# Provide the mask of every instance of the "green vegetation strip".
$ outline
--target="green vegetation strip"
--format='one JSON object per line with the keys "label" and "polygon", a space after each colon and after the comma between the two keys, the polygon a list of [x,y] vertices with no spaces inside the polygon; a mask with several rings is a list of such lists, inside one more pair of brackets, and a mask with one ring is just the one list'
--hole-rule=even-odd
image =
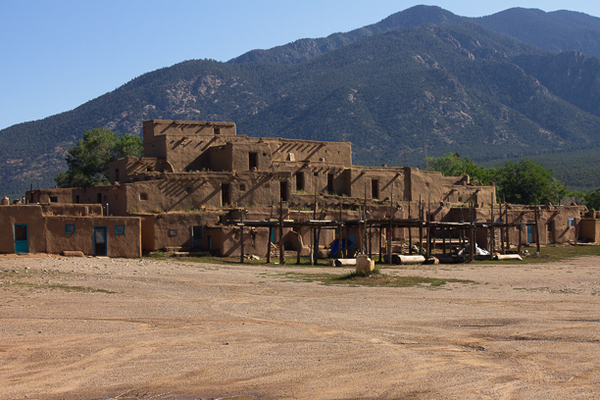
{"label": "green vegetation strip", "polygon": [[69,292],[99,293],[113,294],[117,293],[115,292],[104,289],[97,289],[88,287],[78,286],[73,286],[62,284],[53,284],[45,283],[39,284],[23,282],[4,282],[2,286],[21,286],[28,287],[36,289],[42,289],[61,290]]}
{"label": "green vegetation strip", "polygon": [[427,277],[411,276],[394,276],[375,272],[369,275],[363,274],[358,274],[354,272],[339,275],[323,274],[316,274],[287,272],[289,273],[282,274],[289,280],[305,282],[318,282],[328,285],[336,284],[341,285],[378,287],[399,287],[428,286],[439,287],[451,283],[476,284],[477,282],[471,280],[455,279],[444,279]]}

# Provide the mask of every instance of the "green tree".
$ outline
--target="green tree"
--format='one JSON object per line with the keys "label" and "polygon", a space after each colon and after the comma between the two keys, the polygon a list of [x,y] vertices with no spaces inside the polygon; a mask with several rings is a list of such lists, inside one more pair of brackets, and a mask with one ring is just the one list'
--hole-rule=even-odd
{"label": "green tree", "polygon": [[507,202],[518,204],[541,204],[551,202],[557,204],[568,194],[566,187],[561,182],[554,178],[552,170],[546,169],[537,163],[525,159],[520,162],[507,161],[503,167],[496,170],[496,180],[499,194],[503,195]]}
{"label": "green tree", "polygon": [[600,210],[600,188],[595,189],[597,190],[591,191],[589,192],[584,195],[584,201],[586,206],[590,209]]}
{"label": "green tree", "polygon": [[495,170],[482,167],[477,165],[467,157],[462,158],[459,153],[446,153],[444,156],[436,158],[430,158],[428,159],[431,169],[442,172],[442,175],[447,176],[457,176],[468,175],[473,180],[477,180],[480,184],[487,185],[492,184],[495,173]]}
{"label": "green tree", "polygon": [[69,169],[65,172],[58,174],[55,180],[59,187],[88,187],[108,183],[108,163],[122,157],[129,156],[140,157],[143,152],[143,145],[139,137],[131,135],[119,136],[106,128],[96,128],[85,132],[83,138],[77,142],[73,148],[69,149],[65,158]]}

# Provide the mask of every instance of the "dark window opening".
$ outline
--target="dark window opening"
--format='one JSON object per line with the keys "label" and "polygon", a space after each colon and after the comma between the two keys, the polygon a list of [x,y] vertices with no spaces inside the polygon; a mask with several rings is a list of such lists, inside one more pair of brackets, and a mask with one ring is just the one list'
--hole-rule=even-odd
{"label": "dark window opening", "polygon": [[102,195],[103,194],[99,193],[97,195],[97,203],[102,203]]}
{"label": "dark window opening", "polygon": [[148,200],[148,194],[146,193],[140,193],[140,200]]}
{"label": "dark window opening", "polygon": [[254,152],[250,152],[252,153],[249,153],[249,169],[251,170],[255,168],[258,169],[258,154]]}
{"label": "dark window opening", "polygon": [[374,199],[378,199],[379,197],[379,184],[377,179],[372,179],[371,184],[371,197]]}
{"label": "dark window opening", "polygon": [[280,184],[280,197],[282,201],[288,201],[288,182],[286,181],[281,181]]}
{"label": "dark window opening", "polygon": [[50,202],[53,203],[57,203],[58,201],[58,200],[57,196],[50,196]]}
{"label": "dark window opening", "polygon": [[116,168],[115,171],[115,181],[120,181],[120,172],[118,168]]}
{"label": "dark window opening", "polygon": [[222,205],[223,206],[227,205],[231,203],[230,198],[230,185],[225,183],[221,185],[221,189]]}
{"label": "dark window opening", "polygon": [[79,204],[80,202],[80,197],[81,196],[77,195],[76,194],[75,203]]}
{"label": "dark window opening", "polygon": [[296,190],[299,191],[303,191],[304,189],[304,173],[302,172],[296,172]]}
{"label": "dark window opening", "polygon": [[241,191],[245,191],[246,189],[246,188],[245,184],[240,184],[239,186],[239,190]]}
{"label": "dark window opening", "polygon": [[334,191],[334,175],[333,173],[329,173],[328,175],[327,190],[329,193],[333,193]]}
{"label": "dark window opening", "polygon": [[215,127],[214,129],[214,133],[215,135],[219,135],[220,133],[220,129],[219,127]]}

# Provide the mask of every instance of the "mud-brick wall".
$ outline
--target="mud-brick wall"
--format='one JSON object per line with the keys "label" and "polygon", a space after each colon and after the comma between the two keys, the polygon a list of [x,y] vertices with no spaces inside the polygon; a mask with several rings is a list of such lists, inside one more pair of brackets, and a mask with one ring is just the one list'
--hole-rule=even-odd
{"label": "mud-brick wall", "polygon": [[[210,252],[219,256],[241,256],[241,227],[233,226],[218,227],[206,228],[205,235],[206,240],[210,242]],[[257,255],[262,258],[266,257],[268,247],[269,233],[269,229],[264,227],[258,227],[254,228],[248,227],[244,227],[244,255]]]}
{"label": "mud-brick wall", "polygon": [[[144,234],[154,234],[153,240],[144,238],[144,243],[153,244],[153,248],[145,248],[145,250],[152,251],[167,249],[174,249],[191,250],[193,246],[192,239],[192,228],[195,226],[204,226],[217,223],[219,219],[220,213],[198,212],[192,212],[188,213],[183,212],[179,213],[167,213],[154,216],[153,221],[154,227],[151,229],[145,226],[144,230]],[[204,249],[207,249],[206,236],[204,232],[203,245]]]}
{"label": "mud-brick wall", "polygon": [[[55,216],[46,218],[46,225],[47,253],[59,254],[65,251],[81,251],[87,255],[95,255],[94,240],[94,227],[107,227],[107,256],[112,257],[139,258],[142,254],[141,237],[141,219],[137,217],[73,217]],[[74,233],[68,234],[66,228],[67,224],[74,225]],[[117,225],[122,227],[117,230]]]}
{"label": "mud-brick wall", "polygon": [[585,218],[580,221],[579,232],[579,239],[588,240],[596,243],[600,243],[600,219]]}
{"label": "mud-brick wall", "polygon": [[36,205],[8,205],[4,206],[0,206],[0,253],[15,253],[15,243],[14,224],[27,224],[29,253],[41,253],[46,252],[46,234],[44,218],[42,214],[42,208]]}

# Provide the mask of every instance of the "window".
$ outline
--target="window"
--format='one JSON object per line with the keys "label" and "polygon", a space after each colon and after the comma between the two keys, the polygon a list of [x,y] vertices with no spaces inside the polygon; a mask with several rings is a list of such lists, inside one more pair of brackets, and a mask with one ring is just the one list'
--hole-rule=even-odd
{"label": "window", "polygon": [[65,224],[65,234],[70,235],[74,234],[75,232],[75,224]]}
{"label": "window", "polygon": [[80,196],[78,195],[76,195],[75,199],[75,203],[79,204],[80,202]]}
{"label": "window", "polygon": [[120,171],[117,167],[115,170],[115,181],[120,181]]}
{"label": "window", "polygon": [[246,189],[246,188],[245,184],[240,184],[239,186],[239,190],[241,191],[245,191]]}
{"label": "window", "polygon": [[220,133],[220,129],[219,127],[215,127],[214,129],[214,133],[215,135],[219,135]]}
{"label": "window", "polygon": [[377,179],[372,179],[371,184],[371,197],[374,199],[378,199],[379,197],[379,184]]}
{"label": "window", "polygon": [[118,235],[124,235],[125,233],[125,225],[115,225],[115,234]]}
{"label": "window", "polygon": [[148,200],[148,194],[146,193],[140,193],[140,200],[144,200],[144,201]]}
{"label": "window", "polygon": [[296,178],[296,191],[303,191],[304,189],[304,173],[302,172],[296,172],[295,176]]}
{"label": "window", "polygon": [[256,152],[253,152],[249,153],[249,170],[256,169],[254,168],[258,169],[258,155]]}
{"label": "window", "polygon": [[281,201],[288,201],[288,182],[286,181],[281,181],[280,184],[280,195]]}
{"label": "window", "polygon": [[103,194],[99,193],[97,195],[97,203],[102,203],[102,195]]}
{"label": "window", "polygon": [[176,229],[170,229],[169,232],[169,236],[177,236],[178,234],[178,230]]}
{"label": "window", "polygon": [[53,203],[57,203],[58,201],[58,200],[57,196],[50,196],[50,202]]}
{"label": "window", "polygon": [[568,218],[567,225],[570,228],[575,227],[575,218]]}
{"label": "window", "polygon": [[224,182],[221,186],[221,190],[222,204],[223,206],[227,205],[231,203],[230,196],[230,185],[225,183]]}
{"label": "window", "polygon": [[334,174],[332,173],[328,173],[328,177],[327,190],[329,193],[333,193],[334,191]]}

